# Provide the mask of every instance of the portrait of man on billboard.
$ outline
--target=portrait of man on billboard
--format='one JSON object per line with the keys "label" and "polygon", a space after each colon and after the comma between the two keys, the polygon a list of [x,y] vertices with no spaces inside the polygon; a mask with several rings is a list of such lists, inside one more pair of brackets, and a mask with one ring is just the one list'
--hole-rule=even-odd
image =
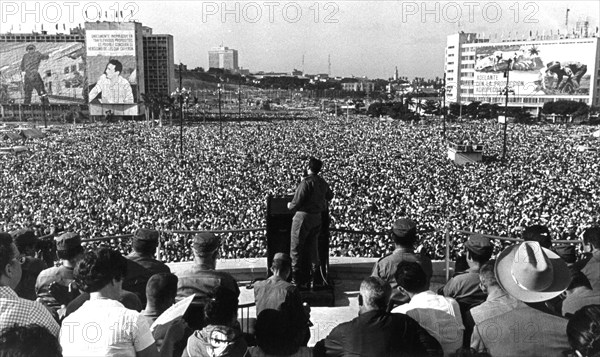
{"label": "portrait of man on billboard", "polygon": [[123,66],[121,62],[115,59],[111,59],[107,64],[104,73],[99,78],[95,85],[89,92],[89,102],[91,102],[101,94],[100,102],[104,104],[123,104],[134,103],[133,91],[130,82],[121,76]]}
{"label": "portrait of man on billboard", "polygon": [[49,60],[49,54],[43,54],[36,50],[36,46],[30,43],[26,48],[26,52],[23,56],[20,68],[22,73],[24,93],[24,104],[31,104],[32,94],[34,88],[37,92],[43,104],[48,102],[46,91],[44,87],[44,83],[39,73],[39,67],[42,60]]}

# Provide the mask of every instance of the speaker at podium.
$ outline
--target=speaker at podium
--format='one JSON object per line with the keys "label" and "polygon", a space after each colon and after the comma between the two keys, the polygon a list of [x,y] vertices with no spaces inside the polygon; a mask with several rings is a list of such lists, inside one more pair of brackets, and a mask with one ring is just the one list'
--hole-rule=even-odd
{"label": "speaker at podium", "polygon": [[[276,196],[269,195],[267,198],[267,213],[266,217],[267,233],[267,264],[268,276],[272,275],[270,268],[275,254],[281,252],[290,253],[291,229],[294,212],[287,209],[287,203],[292,201],[294,195]],[[318,240],[319,259],[321,263],[320,272],[319,276],[314,278],[316,285],[322,285],[327,282],[327,278],[329,266],[329,226],[330,220],[328,210],[322,213],[322,229]]]}
{"label": "speaker at podium", "polygon": [[287,203],[292,201],[293,195],[279,196],[277,197],[270,195],[267,198],[267,213],[266,217],[267,237],[267,266],[268,276],[272,275],[270,268],[275,254],[279,252],[290,253],[291,231],[292,220],[294,213],[287,208]]}

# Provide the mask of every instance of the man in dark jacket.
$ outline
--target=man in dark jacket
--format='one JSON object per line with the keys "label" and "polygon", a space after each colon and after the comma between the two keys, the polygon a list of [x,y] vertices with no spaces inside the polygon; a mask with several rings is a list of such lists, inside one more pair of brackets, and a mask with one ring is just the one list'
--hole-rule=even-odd
{"label": "man in dark jacket", "polygon": [[123,282],[123,289],[133,292],[139,297],[144,306],[146,302],[146,284],[152,275],[160,273],[170,273],[169,267],[162,262],[154,258],[159,242],[159,232],[151,229],[140,228],[134,234],[132,238],[132,251],[127,257],[128,273]]}
{"label": "man in dark jacket", "polygon": [[321,170],[323,164],[321,160],[310,157],[305,177],[297,188],[293,200],[288,203],[288,209],[295,212],[292,223],[290,254],[292,261],[292,278],[294,283],[302,287],[310,283],[312,272],[319,266],[318,239],[321,230],[322,212],[326,211],[328,202],[333,198],[333,193],[326,181],[318,175]]}
{"label": "man in dark jacket", "polygon": [[318,342],[314,349],[315,356],[418,356],[443,356],[443,351],[440,344],[424,329],[413,319],[406,315],[386,313],[386,309],[391,292],[389,284],[377,277],[369,277],[361,282],[359,300],[359,316],[351,321],[341,324],[334,328],[326,338]]}

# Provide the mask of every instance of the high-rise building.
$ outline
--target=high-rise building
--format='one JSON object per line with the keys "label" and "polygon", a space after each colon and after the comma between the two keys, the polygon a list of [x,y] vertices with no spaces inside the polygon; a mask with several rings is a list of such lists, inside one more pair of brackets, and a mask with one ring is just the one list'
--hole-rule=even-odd
{"label": "high-rise building", "polygon": [[508,105],[514,107],[524,107],[536,112],[547,102],[562,100],[573,100],[587,103],[589,105],[600,105],[600,85],[598,81],[600,64],[600,42],[598,37],[586,37],[581,34],[574,34],[568,37],[555,34],[534,36],[531,32],[528,37],[502,39],[493,42],[488,38],[482,38],[476,33],[459,33],[448,36],[445,56],[446,94],[448,101],[466,103],[475,101],[501,104],[505,103],[507,89],[509,94]]}
{"label": "high-rise building", "polygon": [[222,46],[213,48],[209,52],[209,68],[218,68],[236,72],[239,70],[238,63],[238,51],[227,47]]}
{"label": "high-rise building", "polygon": [[145,89],[148,94],[169,95],[174,91],[173,82],[174,84],[174,55],[173,36],[168,34],[153,34],[151,28],[143,26],[143,51],[145,75]]}

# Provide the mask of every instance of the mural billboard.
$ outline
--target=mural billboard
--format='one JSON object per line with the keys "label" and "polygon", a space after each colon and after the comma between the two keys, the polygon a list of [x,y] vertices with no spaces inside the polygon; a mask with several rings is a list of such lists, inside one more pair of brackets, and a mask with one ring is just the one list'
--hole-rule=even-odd
{"label": "mural billboard", "polygon": [[95,104],[130,104],[137,103],[139,97],[137,56],[136,55],[136,37],[135,30],[110,29],[108,30],[86,30],[86,42],[89,89],[88,102]]}
{"label": "mural billboard", "polygon": [[595,45],[591,40],[589,43],[579,42],[511,44],[492,44],[488,46],[479,46],[475,48],[474,83],[474,95],[497,95],[504,91],[507,84],[504,74],[510,65],[510,70],[508,87],[509,91],[517,96],[552,96],[563,95],[567,96],[580,95],[584,96],[590,94],[590,86],[595,68]]}
{"label": "mural billboard", "polygon": [[85,46],[80,42],[1,42],[0,47],[0,104],[40,104],[44,102],[48,104],[81,104],[86,101],[87,95]]}

